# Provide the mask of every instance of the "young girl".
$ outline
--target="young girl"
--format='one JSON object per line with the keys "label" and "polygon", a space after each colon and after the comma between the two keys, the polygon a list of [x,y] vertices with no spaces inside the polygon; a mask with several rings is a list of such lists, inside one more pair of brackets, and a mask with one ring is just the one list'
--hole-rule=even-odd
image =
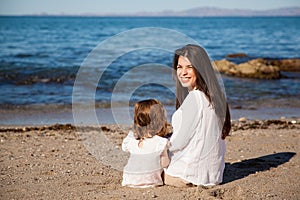
{"label": "young girl", "polygon": [[123,140],[122,147],[123,151],[128,151],[130,155],[127,165],[124,168],[122,186],[141,188],[152,187],[163,185],[162,176],[163,168],[167,167],[170,161],[167,153],[168,141],[166,138],[162,138],[167,134],[167,123],[165,110],[160,102],[154,99],[139,101],[135,104],[134,117],[134,133],[130,131],[126,138]]}

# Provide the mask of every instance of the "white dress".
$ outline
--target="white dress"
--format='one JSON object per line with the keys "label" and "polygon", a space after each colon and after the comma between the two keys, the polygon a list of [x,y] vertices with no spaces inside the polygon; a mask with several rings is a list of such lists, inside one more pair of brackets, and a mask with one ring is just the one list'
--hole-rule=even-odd
{"label": "white dress", "polygon": [[151,138],[147,138],[143,140],[142,148],[138,146],[139,140],[135,140],[133,133],[130,131],[126,138],[123,140],[122,147],[122,151],[129,151],[130,155],[127,165],[124,167],[123,174],[122,186],[137,187],[141,188],[148,187],[152,187],[156,186],[163,185],[161,174],[163,170],[160,161],[160,157],[166,147],[168,140],[165,138],[160,137],[155,135]]}
{"label": "white dress", "polygon": [[192,90],[187,96],[183,103],[172,116],[173,133],[170,139],[169,155],[171,160],[169,166],[165,171],[165,173],[171,176],[180,178],[196,185],[214,185],[222,182],[224,169],[225,165],[224,160],[225,150],[226,152],[225,141],[221,139],[221,133],[222,127],[220,127],[216,114],[203,92],[196,90]]}

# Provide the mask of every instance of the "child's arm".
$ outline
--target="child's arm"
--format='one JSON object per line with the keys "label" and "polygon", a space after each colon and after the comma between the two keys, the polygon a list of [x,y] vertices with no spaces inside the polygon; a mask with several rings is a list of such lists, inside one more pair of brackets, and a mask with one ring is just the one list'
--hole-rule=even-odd
{"label": "child's arm", "polygon": [[127,151],[129,151],[129,146],[130,146],[129,142],[130,143],[133,138],[134,140],[134,136],[132,131],[129,131],[128,135],[125,137],[122,143],[122,150],[126,152]]}
{"label": "child's arm", "polygon": [[160,160],[162,168],[164,168],[168,167],[168,166],[170,162],[170,160],[167,152],[168,148],[168,142],[166,146],[165,147],[165,148],[160,157]]}

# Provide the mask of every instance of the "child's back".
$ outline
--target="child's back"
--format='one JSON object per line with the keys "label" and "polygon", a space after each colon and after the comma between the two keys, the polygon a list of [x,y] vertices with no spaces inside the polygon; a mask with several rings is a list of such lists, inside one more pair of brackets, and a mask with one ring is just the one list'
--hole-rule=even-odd
{"label": "child's back", "polygon": [[130,131],[126,138],[123,140],[122,147],[123,151],[128,151],[130,155],[127,165],[124,168],[122,185],[132,187],[152,187],[164,184],[161,176],[164,167],[167,167],[170,161],[167,152],[168,141],[166,138],[160,137],[166,135],[167,129],[166,130],[167,124],[165,111],[160,102],[152,99],[136,102],[134,114],[134,132]]}
{"label": "child's back", "polygon": [[166,149],[167,144],[168,140],[159,136],[153,136],[152,138],[148,138],[143,140],[143,144],[140,148],[139,144],[139,140],[135,139],[132,132],[130,132],[123,142],[122,146],[122,150],[130,152],[130,156],[127,164],[124,168],[122,186],[139,187],[151,187],[156,186],[163,185],[163,180],[162,182],[161,174],[163,170],[163,166],[161,162],[161,156]]}

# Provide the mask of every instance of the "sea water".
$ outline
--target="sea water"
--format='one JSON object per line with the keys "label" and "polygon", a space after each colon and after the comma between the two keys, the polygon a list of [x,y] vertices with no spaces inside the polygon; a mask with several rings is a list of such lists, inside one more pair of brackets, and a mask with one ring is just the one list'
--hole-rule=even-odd
{"label": "sea water", "polygon": [[[41,109],[48,107],[59,109],[71,107],[74,94],[74,84],[80,68],[91,52],[103,42],[121,33],[139,28],[151,27],[172,30],[191,38],[204,47],[212,60],[226,59],[226,55],[234,53],[245,53],[249,57],[230,60],[237,63],[257,58],[283,59],[288,58],[300,58],[300,17],[181,17],[41,17],[31,17],[27,16],[11,17],[1,16],[0,22],[0,107],[3,113],[12,109],[33,108],[37,106]],[[119,87],[118,93],[114,97],[114,101],[120,102],[127,101],[130,93],[128,105],[132,106],[134,102],[148,98],[157,98],[170,110],[174,109],[175,95],[174,96],[175,86],[171,73],[166,73],[162,67],[151,71],[151,64],[172,67],[173,52],[152,48],[138,48],[134,51],[129,51],[122,55],[115,57],[113,61],[106,69],[98,81],[87,79],[99,70],[96,65],[92,70],[85,71],[88,85],[82,85],[84,91],[89,90],[91,86],[96,108],[110,109],[112,102],[112,96],[118,83],[122,80],[123,87]],[[239,115],[256,115],[268,113],[269,117],[276,112],[276,117],[287,115],[292,111],[292,116],[296,116],[300,108],[300,76],[298,72],[284,73],[286,78],[275,80],[262,80],[231,77],[222,75],[221,79],[230,107],[238,113],[245,113]],[[124,46],[134,41],[143,45],[143,39],[158,41],[158,45],[163,44],[170,45],[177,42],[176,40],[157,40],[157,36],[146,34],[142,37],[125,39],[118,41]],[[118,49],[118,45],[114,45],[99,53],[102,57],[114,55]],[[148,67],[152,73],[140,71],[130,76],[126,75],[137,66]],[[141,84],[133,91],[129,91],[127,86],[137,82]],[[86,99],[83,93],[76,93],[77,96],[82,96],[81,103],[85,103]],[[267,113],[260,110],[268,109]],[[6,122],[2,116],[2,123]]]}

